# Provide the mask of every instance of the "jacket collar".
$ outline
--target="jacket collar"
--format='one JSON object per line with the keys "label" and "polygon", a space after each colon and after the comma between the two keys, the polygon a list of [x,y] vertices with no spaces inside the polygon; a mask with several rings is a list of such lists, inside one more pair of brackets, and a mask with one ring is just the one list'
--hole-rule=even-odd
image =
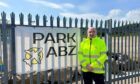
{"label": "jacket collar", "polygon": [[[99,38],[96,36],[93,38],[91,39],[93,40]],[[88,40],[91,40],[89,39],[91,38],[87,37]]]}

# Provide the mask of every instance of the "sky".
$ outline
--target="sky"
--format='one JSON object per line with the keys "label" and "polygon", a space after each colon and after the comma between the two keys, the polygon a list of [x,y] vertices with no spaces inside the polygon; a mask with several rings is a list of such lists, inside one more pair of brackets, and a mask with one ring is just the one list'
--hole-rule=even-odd
{"label": "sky", "polygon": [[57,17],[58,16],[62,16],[75,18],[75,17],[79,19],[81,18],[86,19],[92,19],[105,20],[110,19],[121,20],[136,21],[140,21],[140,0],[0,0],[0,13],[4,11],[5,12],[9,15],[6,16],[10,15],[11,12],[13,12],[17,15],[15,16],[18,17],[20,13],[23,13],[26,17],[30,12],[33,16],[37,14],[41,16],[46,15],[46,16],[50,16],[52,15]]}

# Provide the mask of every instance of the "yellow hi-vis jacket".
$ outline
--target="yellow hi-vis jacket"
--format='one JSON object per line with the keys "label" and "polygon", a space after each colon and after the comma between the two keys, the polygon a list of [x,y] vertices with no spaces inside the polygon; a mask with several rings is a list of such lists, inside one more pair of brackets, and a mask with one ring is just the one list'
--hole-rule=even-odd
{"label": "yellow hi-vis jacket", "polygon": [[96,73],[101,74],[105,73],[104,64],[105,60],[106,62],[107,57],[106,52],[107,52],[106,48],[105,41],[96,36],[96,37],[92,39],[88,38],[84,39],[80,44],[80,48],[78,52],[78,58],[80,62],[80,65],[83,67],[81,67],[83,72],[88,72],[87,68],[85,67],[89,64],[91,64],[92,68],[93,66],[93,70],[92,72]]}

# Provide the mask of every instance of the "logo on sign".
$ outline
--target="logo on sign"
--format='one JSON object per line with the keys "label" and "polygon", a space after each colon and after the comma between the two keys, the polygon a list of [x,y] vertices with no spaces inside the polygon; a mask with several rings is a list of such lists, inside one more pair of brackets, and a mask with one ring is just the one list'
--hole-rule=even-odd
{"label": "logo on sign", "polygon": [[40,48],[34,47],[32,48],[31,48],[25,51],[25,58],[23,60],[27,65],[32,66],[34,64],[41,64],[41,60],[43,59],[43,48]]}

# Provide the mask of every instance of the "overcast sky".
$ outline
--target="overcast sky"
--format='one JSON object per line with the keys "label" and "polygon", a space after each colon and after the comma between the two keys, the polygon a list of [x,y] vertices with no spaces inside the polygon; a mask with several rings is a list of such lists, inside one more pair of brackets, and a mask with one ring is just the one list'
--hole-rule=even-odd
{"label": "overcast sky", "polygon": [[136,21],[140,21],[140,0],[0,0],[0,12],[1,12],[5,11],[8,15],[9,14],[12,12],[13,12],[18,16],[21,12],[26,15],[30,13],[33,15],[40,14],[38,15],[43,16],[44,14],[48,16],[52,15],[55,16],[60,16],[71,17],[75,18],[75,17],[79,18],[96,19],[104,19],[102,20],[111,19],[123,20]]}

